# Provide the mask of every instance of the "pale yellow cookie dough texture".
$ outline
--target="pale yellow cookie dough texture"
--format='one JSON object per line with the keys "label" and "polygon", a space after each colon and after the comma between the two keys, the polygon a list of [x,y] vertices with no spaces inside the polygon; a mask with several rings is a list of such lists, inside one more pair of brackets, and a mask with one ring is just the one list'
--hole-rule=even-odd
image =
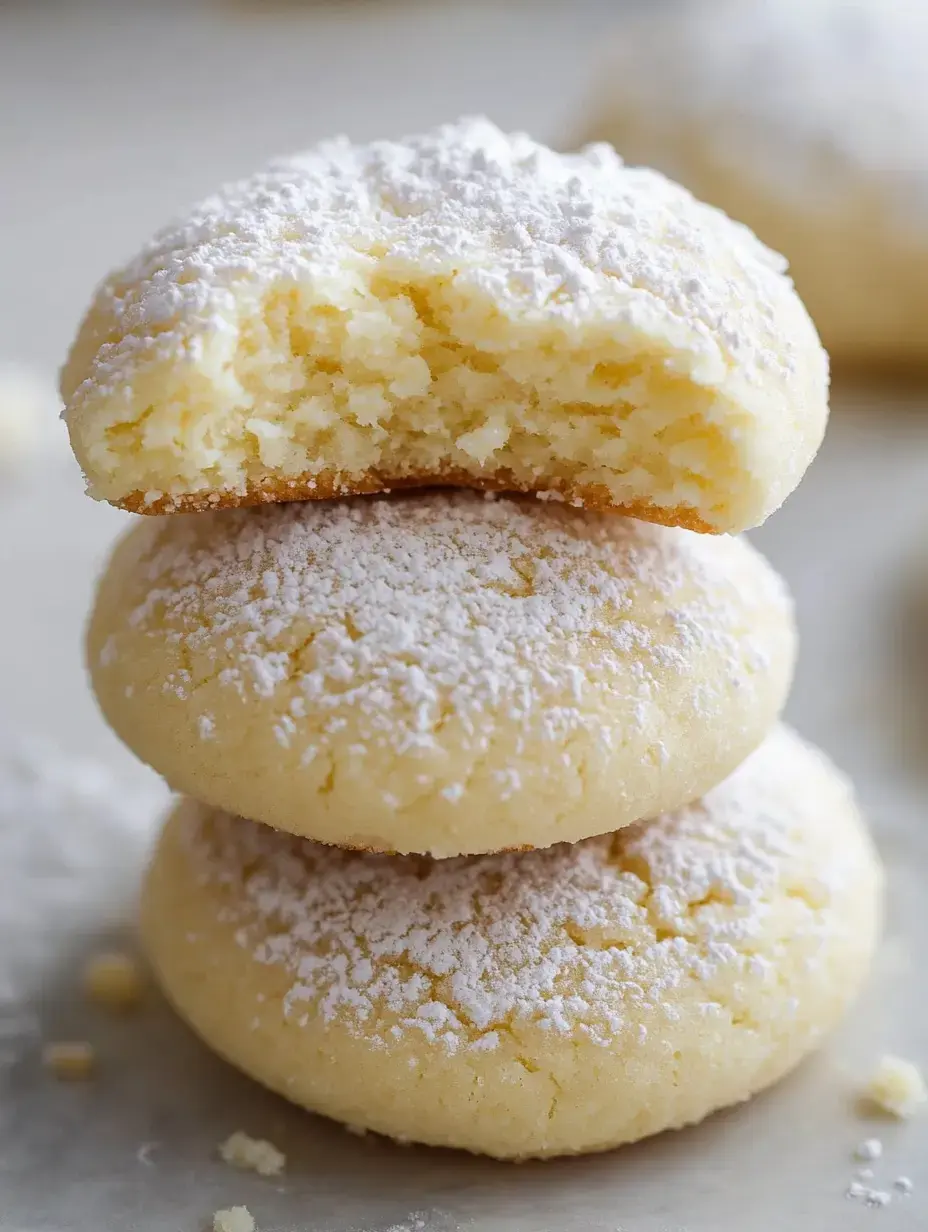
{"label": "pale yellow cookie dough texture", "polygon": [[114,1012],[122,1012],[135,1009],[144,998],[144,983],[141,971],[132,956],[121,952],[102,952],[89,960],[83,972],[83,982],[85,993],[90,1000],[104,1008]]}
{"label": "pale yellow cookie dough texture", "polygon": [[928,97],[924,71],[928,58],[928,8],[904,0],[681,0],[677,3],[647,5],[622,20],[595,83],[587,115],[578,132],[582,140],[610,141],[627,161],[651,164],[751,227],[762,240],[787,256],[797,287],[836,363],[909,366],[928,364]]}
{"label": "pale yellow cookie dough texture", "polygon": [[868,1102],[883,1112],[901,1119],[910,1117],[928,1102],[928,1088],[921,1070],[913,1062],[888,1053],[881,1058],[865,1089],[865,1096]]}
{"label": "pale yellow cookie dough texture", "polygon": [[400,142],[328,142],[219,192],[155,237],[135,259],[104,281],[80,329],[61,379],[71,440],[92,495],[143,513],[322,497],[436,483],[562,493],[573,502],[703,531],[736,532],[761,523],[793,491],[820,444],[827,417],[827,361],[809,317],[782,271],[782,262],[745,230],[656,173],[627,167],[607,148],[560,155],[522,135],[506,135],[486,120],[464,120]]}
{"label": "pale yellow cookie dough texture", "polygon": [[212,1221],[213,1232],[255,1232],[256,1226],[255,1220],[248,1209],[243,1206],[237,1206],[226,1209],[218,1210],[213,1214]]}
{"label": "pale yellow cookie dough texture", "polygon": [[89,631],[88,656],[93,686],[108,722],[129,746],[182,793],[284,830],[343,846],[444,856],[547,845],[609,831],[690,801],[723,779],[762,741],[783,708],[791,678],[796,642],[789,595],[770,565],[742,539],[708,536],[530,498],[432,492],[139,520],[118,545],[100,584]]}
{"label": "pale yellow cookie dough texture", "polygon": [[878,926],[881,878],[878,862],[846,782],[821,755],[780,728],[733,776],[701,801],[644,825],[545,851],[442,861],[347,852],[292,837],[186,800],[167,823],[144,889],[142,923],[148,953],[168,997],[204,1040],[235,1065],[299,1104],[350,1124],[398,1138],[517,1159],[600,1150],[701,1119],[716,1108],[745,1099],[789,1071],[836,1024],[865,977]]}

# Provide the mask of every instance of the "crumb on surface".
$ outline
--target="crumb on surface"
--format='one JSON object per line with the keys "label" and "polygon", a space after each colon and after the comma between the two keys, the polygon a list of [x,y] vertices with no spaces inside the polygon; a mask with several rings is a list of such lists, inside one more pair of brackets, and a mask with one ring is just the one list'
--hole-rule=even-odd
{"label": "crumb on surface", "polygon": [[84,969],[83,984],[85,993],[90,1000],[107,1009],[115,1011],[129,1010],[137,1006],[143,997],[143,980],[138,963],[128,954],[120,952],[103,952],[90,959]]}
{"label": "crumb on surface", "polygon": [[226,1209],[218,1210],[213,1214],[212,1223],[213,1232],[254,1232],[256,1225],[253,1217],[247,1207],[241,1206],[237,1206]]}
{"label": "crumb on surface", "polygon": [[61,1041],[49,1043],[43,1048],[42,1059],[43,1066],[58,1078],[64,1080],[82,1080],[90,1077],[95,1068],[96,1061],[94,1047],[87,1041]]}
{"label": "crumb on surface", "polygon": [[286,1163],[286,1156],[271,1143],[265,1140],[252,1138],[242,1131],[236,1131],[220,1145],[219,1152],[223,1161],[235,1167],[245,1170],[251,1170],[264,1177],[276,1177],[283,1173]]}
{"label": "crumb on surface", "polygon": [[868,1138],[859,1143],[855,1150],[855,1156],[858,1160],[869,1161],[877,1160],[882,1156],[883,1150],[882,1142],[878,1139],[874,1138]]}
{"label": "crumb on surface", "polygon": [[913,1115],[921,1105],[928,1101],[928,1091],[923,1074],[913,1062],[887,1053],[881,1058],[864,1091],[867,1101],[882,1111],[898,1118],[905,1119]]}
{"label": "crumb on surface", "polygon": [[846,1191],[846,1197],[854,1201],[858,1201],[871,1208],[880,1208],[888,1206],[892,1200],[892,1196],[890,1192],[871,1187],[853,1180]]}

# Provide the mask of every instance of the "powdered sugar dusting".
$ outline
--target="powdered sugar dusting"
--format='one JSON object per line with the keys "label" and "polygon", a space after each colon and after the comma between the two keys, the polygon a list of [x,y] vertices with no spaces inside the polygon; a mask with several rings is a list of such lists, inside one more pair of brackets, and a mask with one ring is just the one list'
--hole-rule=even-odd
{"label": "powdered sugar dusting", "polygon": [[[96,350],[88,371],[75,372],[80,389],[65,389],[71,415],[87,396],[128,397],[132,381],[150,362],[199,360],[208,350],[220,360],[234,349],[238,327],[236,300],[258,298],[272,288],[306,284],[340,311],[350,308],[355,285],[375,268],[399,280],[415,275],[448,279],[466,300],[480,300],[509,317],[574,327],[581,322],[606,322],[617,334],[653,330],[679,345],[678,362],[705,384],[719,384],[732,369],[758,384],[774,374],[790,382],[815,338],[800,318],[781,262],[745,230],[651,170],[625,167],[609,146],[594,146],[578,154],[557,154],[522,134],[506,135],[485,119],[466,119],[417,136],[356,146],[341,138],[276,163],[248,180],[228,186],[159,234],[137,259],[99,288],[96,307],[119,326]],[[429,374],[412,363],[403,385],[413,390]]]}
{"label": "powdered sugar dusting", "polygon": [[[802,946],[814,971],[827,942],[849,925],[834,903],[852,889],[870,855],[860,831],[822,842],[836,816],[849,810],[847,785],[817,754],[781,728],[732,778],[695,806],[612,835],[529,853],[433,861],[427,858],[360,855],[295,839],[189,802],[181,816],[182,835],[198,878],[229,887],[224,917],[256,961],[285,968],[293,978],[284,1011],[293,1019],[339,1019],[386,1045],[410,1035],[450,1050],[497,1048],[500,1036],[525,1024],[606,1044],[625,1031],[641,1032],[642,1011],[659,1012],[674,990],[695,978],[704,989],[706,1014],[728,1014],[723,987],[761,982],[771,974],[760,950],[775,963],[778,944]],[[786,941],[763,940],[769,920],[789,894],[795,911]]]}
{"label": "powdered sugar dusting", "polygon": [[[627,725],[629,712],[658,748],[667,679],[686,680],[708,657],[716,664],[688,703],[707,723],[724,713],[733,689],[751,690],[769,662],[771,607],[788,620],[789,600],[781,583],[743,541],[714,538],[539,502],[434,492],[417,497],[287,505],[170,520],[151,528],[141,567],[148,591],[128,618],[133,630],[178,643],[206,666],[179,672],[164,686],[186,699],[207,675],[245,697],[285,698],[285,713],[274,712],[274,736],[308,763],[342,730],[348,713],[363,740],[403,751],[434,745],[448,720],[459,722],[465,744],[484,748],[488,725],[501,722],[555,741],[582,727],[606,742],[621,738],[609,716],[610,697]],[[218,717],[201,716],[197,727],[203,739],[213,737]],[[322,721],[301,723],[310,712]]]}
{"label": "powdered sugar dusting", "polygon": [[166,793],[148,774],[142,779],[124,779],[96,760],[68,755],[41,742],[7,736],[0,739],[0,936],[4,940],[0,971],[0,1011],[14,1006],[27,989],[41,982],[43,965],[57,956],[83,929],[97,929],[128,921],[135,889]]}

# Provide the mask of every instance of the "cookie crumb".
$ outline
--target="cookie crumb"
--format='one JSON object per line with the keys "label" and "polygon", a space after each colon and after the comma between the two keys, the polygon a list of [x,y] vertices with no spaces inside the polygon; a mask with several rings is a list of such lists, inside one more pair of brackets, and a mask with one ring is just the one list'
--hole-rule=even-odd
{"label": "cookie crumb", "polygon": [[907,1176],[902,1175],[896,1178],[893,1184],[893,1188],[902,1195],[909,1196],[913,1191],[914,1185],[911,1179]]}
{"label": "cookie crumb", "polygon": [[928,1092],[923,1075],[915,1063],[888,1053],[881,1058],[864,1091],[866,1099],[882,1111],[901,1119],[906,1119],[912,1116],[920,1106],[928,1100]]}
{"label": "cookie crumb", "polygon": [[890,1192],[872,1188],[853,1180],[846,1191],[846,1198],[858,1201],[869,1207],[880,1208],[888,1206],[892,1200],[892,1196]]}
{"label": "cookie crumb", "polygon": [[92,1075],[96,1065],[95,1051],[88,1041],[60,1041],[46,1044],[42,1053],[42,1064],[56,1077],[63,1080],[85,1080]]}
{"label": "cookie crumb", "polygon": [[138,964],[130,955],[119,952],[103,952],[90,959],[84,969],[83,980],[84,991],[88,998],[100,1006],[113,1011],[124,1011],[135,1008],[143,997],[143,983]]}
{"label": "cookie crumb", "polygon": [[873,1138],[868,1138],[859,1143],[854,1152],[856,1160],[871,1161],[880,1159],[883,1153],[883,1148],[882,1143],[879,1139]]}
{"label": "cookie crumb", "polygon": [[237,1206],[217,1211],[213,1214],[212,1223],[213,1232],[255,1232],[256,1225],[253,1217],[247,1207],[241,1206]]}
{"label": "cookie crumb", "polygon": [[156,1141],[150,1141],[142,1144],[136,1151],[136,1159],[138,1163],[150,1167],[154,1166],[151,1156],[152,1152],[162,1144]]}
{"label": "cookie crumb", "polygon": [[286,1163],[286,1156],[267,1140],[254,1139],[242,1131],[237,1131],[219,1146],[219,1153],[224,1162],[240,1169],[253,1171],[264,1177],[276,1177],[283,1173]]}

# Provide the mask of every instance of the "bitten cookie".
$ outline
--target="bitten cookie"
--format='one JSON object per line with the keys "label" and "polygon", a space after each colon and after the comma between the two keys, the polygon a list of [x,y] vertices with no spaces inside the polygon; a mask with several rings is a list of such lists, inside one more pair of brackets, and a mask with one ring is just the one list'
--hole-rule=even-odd
{"label": "bitten cookie", "polygon": [[273,506],[139,521],[116,549],[100,584],[87,642],[92,681],[104,715],[128,745],[182,793],[294,833],[346,846],[452,855],[569,841],[610,830],[695,798],[730,772],[768,734],[786,698],[796,649],[790,600],[780,579],[748,544],[525,498],[435,493]]}
{"label": "bitten cookie", "polygon": [[601,1150],[694,1121],[760,1090],[789,1070],[832,1029],[863,982],[878,929],[881,869],[846,782],[823,757],[786,730],[778,730],[729,780],[696,805],[611,835],[537,852],[441,861],[349,853],[299,840],[187,801],[167,824],[144,890],[142,926],[149,957],[169,999],[206,1042],[236,1066],[301,1105],[359,1127],[398,1138],[515,1159]]}
{"label": "bitten cookie", "polygon": [[743,229],[649,170],[627,168],[606,146],[572,156],[554,153],[523,135],[506,136],[486,120],[465,120],[401,142],[329,142],[221,191],[157,236],[134,261],[104,281],[82,325],[61,379],[69,431],[92,495],[143,513],[331,496],[435,484],[562,493],[572,502],[704,531],[735,532],[762,522],[796,486],[821,442],[827,415],[827,364],[813,327],[776,258]]}
{"label": "bitten cookie", "polygon": [[928,57],[928,13],[923,5],[893,0],[688,0],[674,5],[656,5],[620,23],[581,130],[584,140],[610,140],[627,160],[652,164],[754,229],[759,237],[786,255],[797,286],[835,362],[848,366],[928,365],[928,103],[924,70]]}

